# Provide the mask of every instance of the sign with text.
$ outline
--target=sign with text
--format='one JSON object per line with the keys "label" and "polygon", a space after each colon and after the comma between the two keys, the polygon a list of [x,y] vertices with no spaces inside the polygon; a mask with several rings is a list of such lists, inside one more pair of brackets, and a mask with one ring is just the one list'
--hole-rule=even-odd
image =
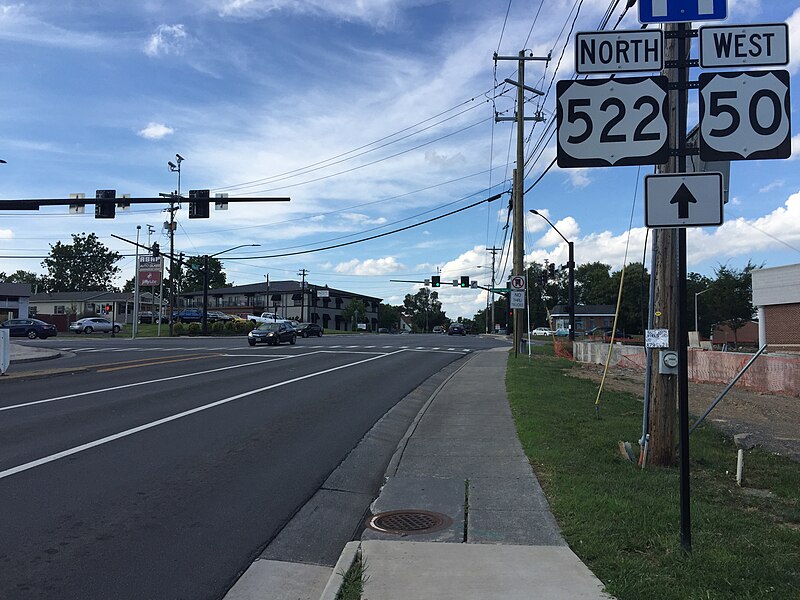
{"label": "sign with text", "polygon": [[663,32],[659,30],[631,30],[622,31],[580,32],[576,34],[575,53],[576,72],[582,74],[651,71],[660,71],[663,67]]}
{"label": "sign with text", "polygon": [[151,255],[139,256],[138,273],[138,281],[140,286],[159,286],[161,282],[163,266],[163,257],[154,257]]}
{"label": "sign with text", "polygon": [[715,26],[701,27],[699,31],[700,45],[700,65],[704,68],[718,68],[744,66],[781,66],[789,64],[789,42],[788,25],[784,23],[772,24]]}
{"label": "sign with text", "polygon": [[510,309],[524,309],[526,305],[525,300],[525,292],[523,291],[512,290],[510,293],[509,304]]}
{"label": "sign with text", "polygon": [[711,73],[700,73],[699,78],[700,100],[700,156],[703,161],[732,160],[781,159],[791,157],[790,76],[786,70]]}
{"label": "sign with text", "polygon": [[668,79],[662,76],[582,80],[562,80],[557,83],[557,159],[559,167],[578,167],[664,164],[669,158],[668,135]]}

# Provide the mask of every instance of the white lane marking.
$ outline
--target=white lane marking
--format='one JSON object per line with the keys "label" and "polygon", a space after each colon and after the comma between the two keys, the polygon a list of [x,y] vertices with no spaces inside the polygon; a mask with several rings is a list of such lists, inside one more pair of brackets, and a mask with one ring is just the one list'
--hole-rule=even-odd
{"label": "white lane marking", "polygon": [[233,369],[254,366],[278,360],[307,356],[316,353],[307,353],[285,356],[271,357],[267,359],[260,361],[251,362],[239,365],[233,365],[202,371],[177,375],[158,379],[138,382],[72,394],[39,400],[10,406],[0,407],[0,412],[5,411],[72,398],[96,394],[108,391],[113,391],[157,383],[185,378],[197,375],[201,375]]}
{"label": "white lane marking", "polygon": [[60,459],[161,425],[222,405],[263,392],[343,369],[352,367],[383,358],[402,352],[402,350],[391,353],[385,353],[352,363],[331,368],[291,379],[232,396],[151,422],[74,447],[0,472],[0,480],[13,475]]}
{"label": "white lane marking", "polygon": [[437,350],[429,349],[411,348],[406,351],[413,352],[431,352],[435,353],[460,354],[464,354],[470,352],[469,350],[458,349],[452,350]]}

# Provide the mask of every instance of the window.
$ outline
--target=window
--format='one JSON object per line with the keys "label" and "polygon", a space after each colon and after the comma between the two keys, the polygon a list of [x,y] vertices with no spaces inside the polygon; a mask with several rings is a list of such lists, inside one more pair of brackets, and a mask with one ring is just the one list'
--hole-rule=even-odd
{"label": "window", "polygon": [[63,305],[58,305],[54,307],[54,314],[66,314],[66,307]]}

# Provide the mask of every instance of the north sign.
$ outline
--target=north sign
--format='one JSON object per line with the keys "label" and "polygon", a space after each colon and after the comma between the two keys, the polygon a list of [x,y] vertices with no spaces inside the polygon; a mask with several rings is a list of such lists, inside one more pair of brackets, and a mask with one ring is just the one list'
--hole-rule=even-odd
{"label": "north sign", "polygon": [[580,32],[576,34],[575,53],[576,72],[580,74],[657,71],[663,69],[663,32],[659,30],[632,30],[622,31]]}
{"label": "north sign", "polygon": [[780,66],[789,64],[789,42],[788,25],[784,23],[772,24],[717,26],[701,27],[699,31],[700,47],[700,65],[704,68],[717,68],[743,66]]}
{"label": "north sign", "polygon": [[699,75],[700,104],[700,158],[705,161],[728,160],[782,159],[791,157],[790,76],[786,70],[721,73],[703,73]]}
{"label": "north sign", "polygon": [[649,175],[645,177],[645,225],[650,228],[659,228],[719,226],[723,221],[722,173],[678,173],[670,174]]}
{"label": "north sign", "polygon": [[644,23],[674,23],[698,21],[723,20],[727,18],[727,0],[638,0],[639,8],[639,22]]}
{"label": "north sign", "polygon": [[662,164],[669,160],[668,133],[668,79],[662,76],[607,79],[577,80],[562,80],[557,83],[557,161],[560,168]]}

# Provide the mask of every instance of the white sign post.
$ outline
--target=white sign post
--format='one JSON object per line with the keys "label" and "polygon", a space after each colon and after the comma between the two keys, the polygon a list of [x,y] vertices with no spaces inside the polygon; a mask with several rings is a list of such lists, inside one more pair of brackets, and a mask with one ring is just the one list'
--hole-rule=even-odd
{"label": "white sign post", "polygon": [[0,329],[0,375],[5,375],[10,365],[10,331],[7,329]]}

